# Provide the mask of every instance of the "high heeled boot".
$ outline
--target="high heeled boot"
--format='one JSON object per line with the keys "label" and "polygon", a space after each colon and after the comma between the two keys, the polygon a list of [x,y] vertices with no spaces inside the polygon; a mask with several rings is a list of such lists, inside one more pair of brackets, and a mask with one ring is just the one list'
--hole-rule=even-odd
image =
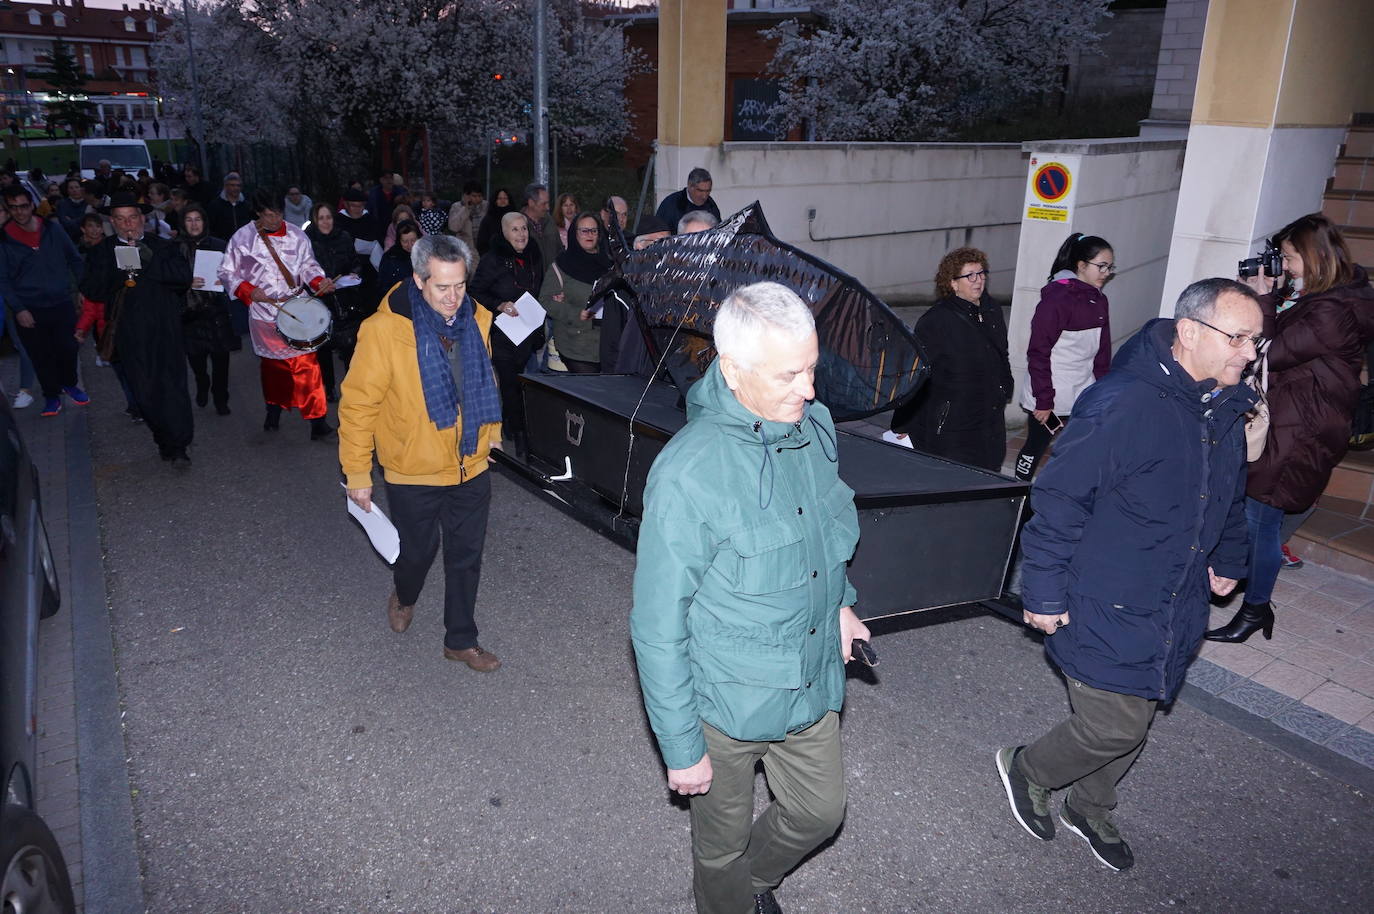
{"label": "high heeled boot", "polygon": [[1220,628],[1205,632],[1205,639],[1218,642],[1237,643],[1246,641],[1256,630],[1262,629],[1266,640],[1271,639],[1275,616],[1270,602],[1260,603],[1243,602],[1238,612],[1228,624]]}

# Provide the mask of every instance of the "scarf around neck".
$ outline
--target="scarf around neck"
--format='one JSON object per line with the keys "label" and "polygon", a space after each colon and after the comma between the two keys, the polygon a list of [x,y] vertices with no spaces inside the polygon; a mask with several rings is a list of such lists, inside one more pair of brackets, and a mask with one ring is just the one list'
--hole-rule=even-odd
{"label": "scarf around neck", "polygon": [[[482,425],[501,422],[501,403],[487,351],[477,324],[471,299],[466,296],[452,324],[448,324],[425,300],[416,284],[410,281],[407,285],[416,341],[419,369],[427,414],[439,430],[455,426],[461,413],[460,456],[465,457],[476,454],[479,430]],[[461,359],[461,378],[454,379],[441,337],[459,347]]]}

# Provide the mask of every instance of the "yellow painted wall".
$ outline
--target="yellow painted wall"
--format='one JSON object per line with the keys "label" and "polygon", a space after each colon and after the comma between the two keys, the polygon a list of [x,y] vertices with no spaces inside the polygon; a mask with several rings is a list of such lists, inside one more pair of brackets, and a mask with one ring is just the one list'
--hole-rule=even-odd
{"label": "yellow painted wall", "polygon": [[1374,0],[1297,0],[1276,122],[1277,126],[1330,126],[1348,124],[1352,112],[1374,112]]}
{"label": "yellow painted wall", "polygon": [[1348,124],[1353,112],[1374,110],[1374,0],[1210,0],[1193,113],[1193,123],[1251,127],[1334,126]]}
{"label": "yellow painted wall", "polygon": [[661,0],[659,10],[658,139],[661,144],[681,146],[713,146],[723,142],[725,92],[726,0]]}

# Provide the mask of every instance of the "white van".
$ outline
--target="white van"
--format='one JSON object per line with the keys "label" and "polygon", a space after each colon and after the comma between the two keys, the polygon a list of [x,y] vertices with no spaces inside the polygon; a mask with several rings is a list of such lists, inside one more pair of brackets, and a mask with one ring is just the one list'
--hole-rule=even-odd
{"label": "white van", "polygon": [[119,169],[132,176],[136,176],[140,168],[152,173],[152,163],[149,148],[143,139],[102,138],[100,139],[83,139],[78,142],[80,174],[83,180],[95,177],[95,169],[102,159],[109,160],[112,168]]}

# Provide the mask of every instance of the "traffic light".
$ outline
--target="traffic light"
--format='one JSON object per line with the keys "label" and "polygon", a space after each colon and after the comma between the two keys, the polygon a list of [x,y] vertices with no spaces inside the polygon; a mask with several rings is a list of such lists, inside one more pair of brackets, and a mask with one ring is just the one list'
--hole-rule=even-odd
{"label": "traffic light", "polygon": [[492,74],[493,81],[502,81],[504,78],[504,73],[497,72]]}

